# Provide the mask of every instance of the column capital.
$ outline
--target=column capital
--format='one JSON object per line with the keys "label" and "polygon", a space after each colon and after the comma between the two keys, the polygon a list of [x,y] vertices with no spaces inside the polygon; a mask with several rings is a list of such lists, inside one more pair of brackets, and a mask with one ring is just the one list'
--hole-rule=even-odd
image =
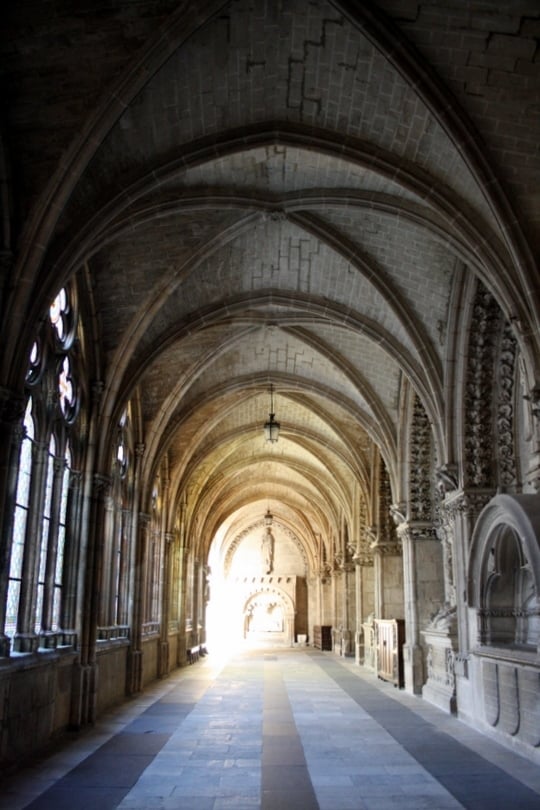
{"label": "column capital", "polygon": [[423,540],[434,540],[438,539],[437,536],[436,528],[431,521],[406,521],[397,526],[396,530],[400,540],[422,541]]}
{"label": "column capital", "polygon": [[447,519],[454,520],[461,514],[472,517],[475,520],[486,505],[495,496],[496,490],[489,488],[470,488],[457,491],[444,499],[441,505],[441,509],[446,513]]}

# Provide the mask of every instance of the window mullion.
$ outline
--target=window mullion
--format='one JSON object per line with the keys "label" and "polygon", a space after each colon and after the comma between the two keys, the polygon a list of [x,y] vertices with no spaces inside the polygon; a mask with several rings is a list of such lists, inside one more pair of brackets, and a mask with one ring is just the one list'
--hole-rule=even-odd
{"label": "window mullion", "polygon": [[59,522],[65,467],[65,459],[56,457],[53,463],[53,476],[47,545],[42,610],[41,617],[35,617],[41,620],[41,632],[45,637],[43,646],[50,646],[49,637],[52,632],[52,623],[54,600],[56,563],[58,544]]}

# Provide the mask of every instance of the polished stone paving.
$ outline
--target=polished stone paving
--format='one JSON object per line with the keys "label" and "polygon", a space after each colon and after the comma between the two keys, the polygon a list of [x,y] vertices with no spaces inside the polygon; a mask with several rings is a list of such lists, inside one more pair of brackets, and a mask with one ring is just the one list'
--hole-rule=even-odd
{"label": "polished stone paving", "polygon": [[417,698],[376,679],[353,662],[308,648],[276,650],[243,649],[226,659],[211,655],[152,686],[146,693],[108,714],[93,728],[1,783],[0,810],[181,810],[217,810],[251,808],[266,810],[385,810],[392,808],[403,810],[540,810],[540,768]]}

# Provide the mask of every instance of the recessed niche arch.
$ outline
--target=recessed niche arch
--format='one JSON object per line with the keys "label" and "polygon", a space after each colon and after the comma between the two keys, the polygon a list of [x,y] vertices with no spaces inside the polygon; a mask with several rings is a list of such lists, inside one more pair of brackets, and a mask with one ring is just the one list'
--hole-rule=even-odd
{"label": "recessed niche arch", "polygon": [[245,602],[243,611],[244,629],[244,638],[253,640],[257,642],[265,641],[274,644],[292,646],[294,642],[294,631],[295,605],[290,596],[279,588],[264,583],[261,588],[249,595]]}
{"label": "recessed niche arch", "polygon": [[477,641],[481,646],[510,647],[537,652],[540,640],[540,498],[535,495],[498,495],[488,504],[480,515],[472,538],[469,568],[469,605],[476,610],[478,625]]}

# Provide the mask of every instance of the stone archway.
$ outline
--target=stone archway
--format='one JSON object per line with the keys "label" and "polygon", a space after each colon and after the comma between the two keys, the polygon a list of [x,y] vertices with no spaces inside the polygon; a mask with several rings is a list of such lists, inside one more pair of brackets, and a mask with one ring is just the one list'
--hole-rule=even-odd
{"label": "stone archway", "polygon": [[486,506],[480,515],[472,538],[469,565],[468,595],[471,624],[472,649],[470,661],[470,674],[475,696],[471,710],[473,721],[498,737],[512,738],[514,745],[526,748],[540,746],[540,709],[536,693],[539,676],[538,653],[540,645],[540,500],[537,495],[498,495]]}
{"label": "stone archway", "polygon": [[254,643],[275,646],[293,646],[295,638],[295,607],[294,602],[286,592],[270,583],[265,583],[262,577],[261,587],[250,594],[245,601],[243,609],[243,629],[244,639]]}

